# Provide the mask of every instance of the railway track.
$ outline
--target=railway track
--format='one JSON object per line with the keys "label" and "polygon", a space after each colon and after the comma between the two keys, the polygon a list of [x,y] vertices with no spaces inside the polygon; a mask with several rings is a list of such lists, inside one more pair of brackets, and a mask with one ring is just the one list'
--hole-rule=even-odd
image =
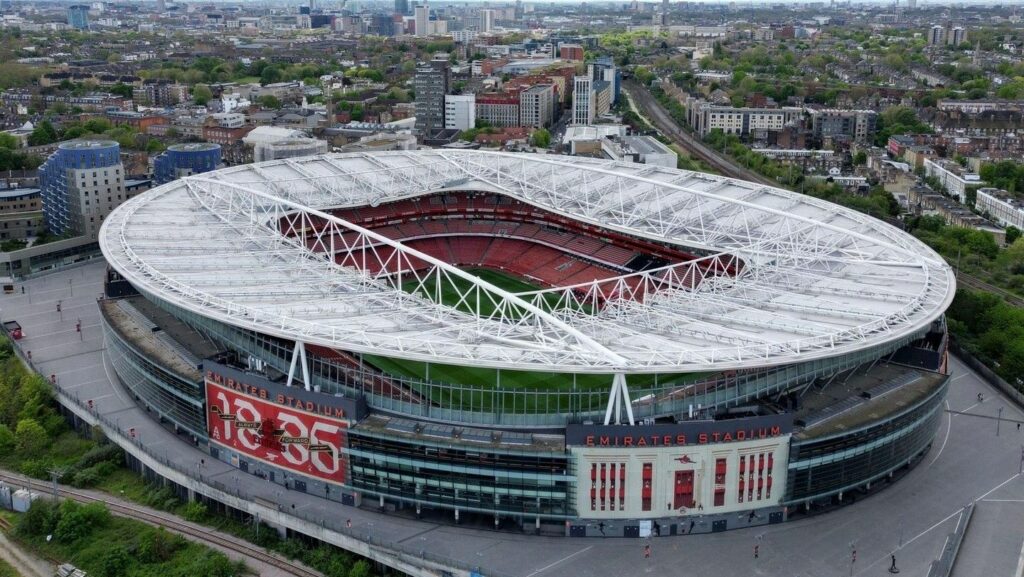
{"label": "railway track", "polygon": [[[211,530],[194,527],[169,515],[154,513],[135,506],[109,501],[78,491],[64,487],[58,487],[58,495],[82,503],[103,502],[112,514],[141,521],[153,525],[160,526],[178,533],[196,538],[205,543],[213,544],[240,554],[247,558],[282,570],[297,577],[324,577],[321,573],[268,553],[253,545],[227,538],[217,534]],[[52,484],[35,480],[31,480],[0,473],[0,479],[14,486],[27,486],[38,493],[50,495],[53,491]]]}
{"label": "railway track", "polygon": [[1017,307],[1024,307],[1024,299],[1005,290],[990,284],[970,275],[960,272],[957,276],[958,283],[962,284],[975,289],[995,294],[1001,296],[1007,303]]}
{"label": "railway track", "polygon": [[778,187],[780,184],[749,169],[737,165],[719,154],[680,128],[663,107],[653,97],[650,92],[631,81],[626,81],[623,86],[629,97],[660,132],[677,144],[693,156],[701,160],[725,176],[736,178],[770,186]]}

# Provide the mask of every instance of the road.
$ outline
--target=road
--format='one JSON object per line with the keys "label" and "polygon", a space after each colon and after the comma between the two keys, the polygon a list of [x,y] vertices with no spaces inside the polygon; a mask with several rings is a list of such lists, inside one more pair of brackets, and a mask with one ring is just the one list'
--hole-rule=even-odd
{"label": "road", "polygon": [[[113,375],[99,328],[97,298],[104,267],[99,263],[27,281],[27,294],[0,295],[3,320],[17,319],[27,332],[19,346],[31,351],[40,371],[58,376],[58,387],[67,394],[96,401],[96,411],[124,431],[134,426],[147,453],[197,471],[201,457],[207,460],[201,480],[278,504],[284,511],[295,507],[296,516],[318,519],[337,536],[337,546],[357,550],[346,538],[371,539],[383,547],[471,563],[489,577],[548,577],[556,575],[603,577],[649,573],[656,575],[692,574],[797,577],[850,577],[849,543],[857,543],[858,558],[852,574],[864,577],[886,575],[891,552],[895,550],[902,576],[925,577],[931,562],[937,558],[965,503],[982,501],[984,508],[1005,506],[1005,513],[980,515],[971,524],[957,567],[1016,567],[1021,550],[1024,507],[1008,506],[1024,500],[1024,479],[1018,474],[1024,433],[1003,422],[1000,436],[996,435],[998,408],[1004,421],[1024,419],[1024,413],[958,360],[952,358],[948,408],[965,414],[945,414],[932,447],[923,462],[890,487],[837,511],[767,527],[714,534],[653,538],[651,559],[643,558],[642,543],[634,539],[565,538],[486,530],[476,525],[454,525],[344,506],[316,495],[287,490],[216,460],[174,435],[136,405]],[[987,547],[984,535],[1004,535],[1008,542],[999,547]],[[760,557],[754,560],[750,552],[757,536],[762,536]],[[63,321],[54,308],[58,299],[64,301]],[[75,333],[75,321],[82,318],[83,334]],[[352,529],[345,529],[345,519],[352,519]],[[985,401],[978,404],[977,393],[984,393]]]}
{"label": "road", "polygon": [[766,185],[778,187],[779,183],[765,177],[749,169],[739,165],[715,151],[682,129],[662,106],[658,103],[647,89],[630,80],[623,83],[623,89],[631,100],[639,109],[640,114],[651,121],[660,132],[694,157],[700,159],[723,175]]}

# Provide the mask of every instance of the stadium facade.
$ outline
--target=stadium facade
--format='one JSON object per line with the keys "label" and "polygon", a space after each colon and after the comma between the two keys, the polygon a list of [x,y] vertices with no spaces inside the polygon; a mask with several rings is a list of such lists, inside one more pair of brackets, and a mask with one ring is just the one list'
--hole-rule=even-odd
{"label": "stadium facade", "polygon": [[110,266],[102,308],[108,350],[119,378],[152,413],[215,457],[271,482],[350,505],[463,521],[552,528],[571,536],[669,534],[716,531],[767,523],[844,502],[889,483],[927,452],[937,428],[947,385],[944,311],[954,295],[954,276],[942,259],[913,237],[870,217],[796,193],[716,176],[668,168],[576,158],[469,151],[427,151],[329,155],[235,167],[180,179],[126,202],[106,219],[99,241]]}

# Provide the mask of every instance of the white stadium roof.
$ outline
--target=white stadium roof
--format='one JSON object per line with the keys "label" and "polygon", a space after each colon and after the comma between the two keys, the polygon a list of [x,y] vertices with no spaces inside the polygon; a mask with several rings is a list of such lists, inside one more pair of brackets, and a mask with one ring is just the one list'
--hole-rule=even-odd
{"label": "white stadium roof", "polygon": [[[404,152],[331,155],[240,166],[180,179],[125,202],[107,218],[100,235],[101,248],[112,266],[144,293],[221,322],[293,340],[345,350],[443,363],[528,370],[613,373],[710,371],[784,364],[845,354],[920,333],[946,309],[955,294],[951,267],[921,242],[881,221],[797,193],[706,174],[645,165],[570,157],[473,151],[421,150]],[[542,308],[537,294],[510,294],[452,266],[321,211],[331,208],[370,205],[442,191],[489,191],[507,195],[558,214],[626,233],[744,261],[736,276],[707,276],[692,263],[634,274],[647,289],[645,299],[619,298],[630,290],[622,280],[541,292],[558,294],[564,307]],[[424,291],[404,292],[382,274],[341,267],[323,255],[326,249],[374,255],[385,244],[392,263],[418,262],[419,273],[403,265],[403,283],[415,278],[427,283],[423,260],[435,274],[471,282],[465,298],[491,301],[496,313],[485,318],[430,301]],[[280,233],[281,218],[305,228],[313,218],[323,222],[315,249]],[[571,306],[579,293],[601,294],[607,302],[598,313]],[[694,275],[702,276],[694,289],[681,286]]]}

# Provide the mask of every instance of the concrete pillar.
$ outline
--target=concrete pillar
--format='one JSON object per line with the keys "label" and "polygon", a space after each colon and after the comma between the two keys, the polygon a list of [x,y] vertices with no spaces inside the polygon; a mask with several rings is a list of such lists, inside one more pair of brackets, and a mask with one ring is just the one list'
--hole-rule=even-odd
{"label": "concrete pillar", "polygon": [[384,497],[382,494],[379,498],[379,507],[383,512],[385,504],[384,501]]}
{"label": "concrete pillar", "polygon": [[843,492],[839,492],[838,497],[838,499],[841,503],[843,499]]}
{"label": "concrete pillar", "polygon": [[418,501],[415,508],[416,510],[416,515],[418,519],[421,518],[421,505]]}
{"label": "concrete pillar", "polygon": [[187,491],[188,500],[189,502],[193,502],[196,500],[195,496],[195,492],[193,489],[189,488]]}
{"label": "concrete pillar", "polygon": [[540,518],[538,515],[535,519],[535,533],[539,535],[540,533]]}
{"label": "concrete pillar", "polygon": [[459,510],[456,508],[454,511],[454,520],[456,524],[459,524]]}

